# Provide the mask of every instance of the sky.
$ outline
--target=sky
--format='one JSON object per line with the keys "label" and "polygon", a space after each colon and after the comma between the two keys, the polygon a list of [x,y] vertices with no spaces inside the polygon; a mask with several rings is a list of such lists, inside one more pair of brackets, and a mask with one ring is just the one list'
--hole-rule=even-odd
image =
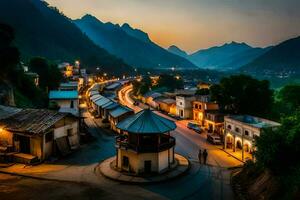
{"label": "sky", "polygon": [[56,7],[69,17],[73,19],[79,18],[86,14],[93,15],[103,22],[109,22],[121,24],[125,23],[129,23],[132,27],[140,29],[148,33],[151,40],[165,48],[171,45],[175,45],[190,53],[202,49],[217,45],[221,45],[232,41],[241,42],[245,42],[252,46],[258,47],[263,47],[276,44],[287,39],[300,35],[300,0],[45,0],[52,6]]}

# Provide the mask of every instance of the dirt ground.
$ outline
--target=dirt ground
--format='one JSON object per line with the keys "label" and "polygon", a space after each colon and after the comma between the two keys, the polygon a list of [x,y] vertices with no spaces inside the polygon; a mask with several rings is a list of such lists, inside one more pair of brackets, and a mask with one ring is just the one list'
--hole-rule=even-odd
{"label": "dirt ground", "polygon": [[81,200],[90,199],[88,200],[97,199],[110,199],[110,195],[104,191],[98,188],[84,184],[65,182],[52,181],[44,180],[40,180],[15,176],[8,175],[4,174],[0,174],[0,199],[11,200],[20,200],[29,199],[33,200],[62,199],[66,200],[69,199],[75,200],[79,199]]}

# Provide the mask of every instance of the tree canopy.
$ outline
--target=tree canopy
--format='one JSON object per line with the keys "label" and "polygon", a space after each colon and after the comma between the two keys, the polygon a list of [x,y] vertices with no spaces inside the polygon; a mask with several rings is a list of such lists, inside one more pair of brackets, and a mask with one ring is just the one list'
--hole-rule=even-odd
{"label": "tree canopy", "polygon": [[165,87],[171,90],[178,89],[184,88],[183,87],[183,82],[182,78],[178,76],[174,76],[166,74],[161,74],[159,77],[158,81],[158,85],[156,86],[161,87]]}
{"label": "tree canopy", "polygon": [[210,91],[212,100],[217,101],[222,111],[229,113],[236,114],[247,114],[259,116],[265,116],[269,114],[272,110],[273,98],[273,91],[270,89],[269,82],[265,80],[258,80],[246,75],[233,75],[233,76],[222,78],[219,84],[214,85],[210,87]]}

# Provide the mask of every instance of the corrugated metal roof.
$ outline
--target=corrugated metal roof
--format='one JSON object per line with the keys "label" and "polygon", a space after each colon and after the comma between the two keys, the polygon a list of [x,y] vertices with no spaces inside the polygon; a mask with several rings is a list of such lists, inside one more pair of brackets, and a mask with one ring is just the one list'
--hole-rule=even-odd
{"label": "corrugated metal roof", "polygon": [[109,99],[104,97],[102,98],[101,98],[98,100],[94,102],[97,106],[101,107],[102,106],[112,100]]}
{"label": "corrugated metal roof", "polygon": [[23,109],[23,110],[5,119],[0,120],[0,124],[2,124],[4,129],[15,132],[22,132],[22,133],[31,135],[38,134],[43,132],[55,124],[55,123],[63,118],[69,114],[65,113],[60,113],[55,111],[40,109]]}
{"label": "corrugated metal roof", "polygon": [[99,94],[95,94],[97,95],[93,95],[90,99],[92,101],[103,97]]}
{"label": "corrugated metal roof", "polygon": [[23,109],[12,107],[0,105],[0,119],[4,119],[9,117],[17,113],[18,112],[19,112]]}
{"label": "corrugated metal roof", "polygon": [[53,99],[78,99],[78,91],[74,90],[70,91],[63,91],[51,90],[49,94],[49,98],[50,100]]}
{"label": "corrugated metal roof", "polygon": [[119,106],[121,105],[117,103],[115,103],[110,105],[104,108],[108,110],[114,109]]}
{"label": "corrugated metal roof", "polygon": [[118,117],[123,116],[121,115],[125,114],[129,112],[133,112],[132,111],[130,108],[119,105],[119,106],[114,109],[110,111],[109,112],[110,115],[115,118]]}
{"label": "corrugated metal roof", "polygon": [[78,82],[68,82],[66,83],[60,83],[60,87],[78,87]]}
{"label": "corrugated metal roof", "polygon": [[108,109],[109,107],[114,105],[118,103],[115,103],[117,102],[111,101],[107,103],[102,106],[103,109]]}
{"label": "corrugated metal roof", "polygon": [[149,109],[145,109],[126,119],[122,121],[117,124],[117,128],[121,129],[122,130],[127,131],[131,133],[142,134],[160,134],[168,132],[173,130],[176,129],[176,124],[172,121],[165,118],[156,114],[152,111]]}

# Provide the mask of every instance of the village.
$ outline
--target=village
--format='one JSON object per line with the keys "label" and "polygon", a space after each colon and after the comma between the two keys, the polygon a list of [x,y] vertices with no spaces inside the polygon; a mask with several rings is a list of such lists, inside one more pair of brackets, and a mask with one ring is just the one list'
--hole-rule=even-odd
{"label": "village", "polygon": [[[137,96],[133,94],[133,81],[140,81],[143,77],[108,78],[106,74],[87,74],[85,69],[81,69],[79,61],[75,61],[74,66],[67,63],[60,64],[59,68],[68,81],[61,83],[58,90],[49,90],[49,109],[31,109],[0,105],[0,172],[12,175],[17,175],[45,180],[83,182],[94,184],[110,191],[112,196],[126,194],[131,191],[142,190],[133,186],[115,188],[119,193],[112,192],[110,187],[122,183],[144,187],[139,195],[135,194],[131,198],[138,198],[141,194],[150,199],[157,193],[173,199],[176,190],[180,190],[180,199],[190,195],[194,198],[210,195],[224,196],[231,200],[233,194],[230,185],[230,179],[233,172],[231,168],[241,167],[248,160],[254,160],[255,140],[264,129],[279,127],[279,123],[249,115],[227,115],[220,112],[218,104],[210,100],[210,96],[196,94],[197,89],[209,89],[211,84],[200,82],[195,88],[183,89],[177,89],[172,92],[160,92],[150,91],[142,95]],[[34,81],[38,87],[39,81],[38,74],[29,72],[25,65],[24,70]],[[204,194],[199,191],[208,181],[211,185]],[[168,194],[168,184],[174,184],[174,194]],[[154,83],[158,76],[150,77]],[[140,186],[145,183],[151,186]],[[188,187],[182,187],[183,182]]]}

